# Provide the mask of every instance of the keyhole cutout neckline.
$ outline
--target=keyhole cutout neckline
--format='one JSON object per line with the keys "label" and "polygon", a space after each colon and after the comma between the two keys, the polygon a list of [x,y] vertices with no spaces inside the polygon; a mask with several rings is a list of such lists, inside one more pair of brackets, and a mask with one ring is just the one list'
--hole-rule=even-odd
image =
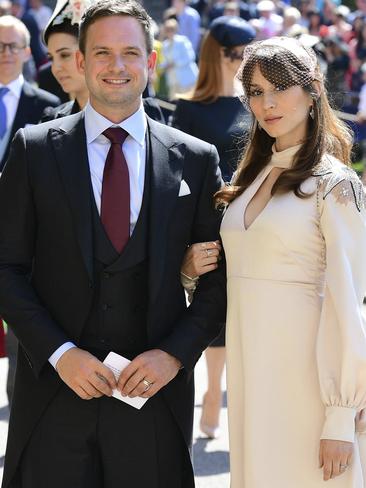
{"label": "keyhole cutout neckline", "polygon": [[[275,145],[272,146],[272,156],[270,161],[247,190],[247,199],[245,199],[243,218],[243,226],[245,231],[248,231],[263,214],[273,199],[271,192],[273,186],[277,179],[283,171],[292,167],[293,161],[296,154],[302,145],[301,143],[300,145],[293,146],[283,151],[276,151]],[[271,178],[271,174],[274,169],[281,170],[275,172],[278,174]]]}

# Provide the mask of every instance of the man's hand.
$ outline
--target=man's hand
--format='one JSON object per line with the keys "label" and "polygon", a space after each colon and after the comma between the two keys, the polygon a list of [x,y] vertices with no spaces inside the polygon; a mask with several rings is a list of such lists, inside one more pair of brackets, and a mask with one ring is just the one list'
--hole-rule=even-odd
{"label": "man's hand", "polygon": [[57,372],[62,380],[81,398],[87,400],[94,398],[98,398],[104,395],[112,396],[112,389],[116,389],[116,380],[111,370],[95,357],[87,351],[75,347],[68,350],[61,356],[56,365]]}
{"label": "man's hand", "polygon": [[319,462],[319,467],[323,469],[323,477],[324,481],[334,478],[344,473],[351,462],[353,451],[353,443],[344,441],[330,440],[324,439],[320,441]]}
{"label": "man's hand", "polygon": [[118,388],[124,396],[128,396],[132,398],[137,396],[149,398],[156,394],[159,390],[173,379],[177,374],[181,366],[180,360],[161,350],[155,349],[144,352],[136,357],[122,372],[118,381]]}

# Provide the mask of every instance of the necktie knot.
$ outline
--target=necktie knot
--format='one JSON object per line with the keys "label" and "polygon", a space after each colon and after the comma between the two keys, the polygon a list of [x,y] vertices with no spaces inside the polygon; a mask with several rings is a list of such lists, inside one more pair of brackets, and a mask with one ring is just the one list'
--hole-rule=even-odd
{"label": "necktie knot", "polygon": [[5,95],[9,92],[9,88],[4,86],[5,87],[1,87],[0,90],[0,98],[1,100],[4,96]]}
{"label": "necktie knot", "polygon": [[112,144],[117,144],[122,145],[125,140],[129,134],[128,133],[127,131],[119,127],[115,128],[114,127],[106,129],[103,133],[103,135],[109,139]]}

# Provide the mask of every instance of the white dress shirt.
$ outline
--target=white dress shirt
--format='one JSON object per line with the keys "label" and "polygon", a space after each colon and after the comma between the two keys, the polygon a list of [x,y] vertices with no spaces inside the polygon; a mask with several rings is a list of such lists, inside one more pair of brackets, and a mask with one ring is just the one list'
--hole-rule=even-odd
{"label": "white dress shirt", "polygon": [[0,83],[0,88],[5,86],[10,90],[3,96],[3,101],[6,108],[7,118],[7,131],[12,127],[14,120],[18,107],[19,101],[24,83],[24,78],[22,74],[20,76],[8,84],[6,85]]}
{"label": "white dress shirt", "polygon": [[[145,138],[147,125],[146,118],[142,103],[137,111],[119,124],[114,124],[96,111],[88,101],[85,110],[85,125],[87,148],[90,172],[94,196],[97,208],[100,215],[103,174],[105,163],[111,143],[102,133],[107,129],[111,127],[120,127],[127,131],[129,134],[123,144],[123,151],[129,171],[130,189],[130,235],[132,234],[138,218],[141,209],[144,187],[146,156],[146,142]],[[58,361],[63,354],[72,347],[77,347],[71,342],[66,342],[61,346],[50,356],[49,361],[55,368]]]}

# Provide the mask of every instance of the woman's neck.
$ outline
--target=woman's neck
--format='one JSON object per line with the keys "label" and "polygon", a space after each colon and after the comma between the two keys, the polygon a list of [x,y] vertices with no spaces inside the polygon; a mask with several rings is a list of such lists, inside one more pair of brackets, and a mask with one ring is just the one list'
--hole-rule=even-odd
{"label": "woman's neck", "polygon": [[74,94],[73,98],[76,100],[81,110],[84,108],[88,100],[89,96],[89,94],[88,90],[86,90],[81,92],[75,93]]}

